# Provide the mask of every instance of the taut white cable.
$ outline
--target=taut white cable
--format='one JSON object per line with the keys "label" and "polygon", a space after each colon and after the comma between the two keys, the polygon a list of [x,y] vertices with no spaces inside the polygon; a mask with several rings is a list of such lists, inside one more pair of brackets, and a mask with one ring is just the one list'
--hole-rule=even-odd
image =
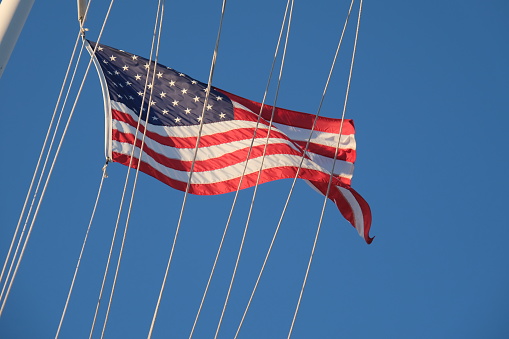
{"label": "taut white cable", "polygon": [[[122,258],[132,209],[135,195],[140,167],[142,160],[143,151],[147,129],[144,129],[141,142],[139,159],[135,173],[134,183],[131,191],[131,195],[121,244],[112,286],[110,293],[107,309],[101,335],[101,339],[104,338],[107,323],[118,276],[120,265]],[[152,83],[154,83],[156,74],[158,58],[164,13],[164,0],[158,2],[158,8],[156,16],[152,48],[153,50],[155,36],[157,31],[157,41],[155,49],[154,65],[152,73]],[[150,105],[148,105],[146,118],[144,124],[148,124],[150,113]],[[151,86],[148,103],[152,100],[153,90]],[[151,67],[149,67],[146,79],[148,81]],[[138,122],[137,133],[139,130],[139,123],[141,120],[141,116]],[[148,83],[146,81],[146,86],[144,89],[145,93],[146,91]],[[134,141],[133,143],[133,153],[134,151]],[[132,156],[131,156],[131,163],[133,158]]]}
{"label": "taut white cable", "polygon": [[[30,186],[15,233],[18,231],[26,206],[27,201],[32,190],[34,181],[37,176],[37,173],[43,153],[46,153],[45,158],[36,187],[33,192],[31,204],[25,217],[25,221],[15,250],[13,256],[0,297],[2,301],[2,306],[0,310],[0,317],[2,312],[15,276],[17,272],[17,268],[21,261],[25,247],[28,242],[30,233],[38,211],[34,212],[29,230],[23,243],[23,239],[27,227],[30,222],[30,219],[37,195],[46,172],[46,169],[54,143],[60,124],[70,91],[74,82],[74,80],[80,61],[83,49],[81,48],[77,58],[71,79],[68,85],[67,91],[56,122],[48,149],[44,152],[48,139],[60,101],[67,77],[69,73],[69,69],[72,64],[81,32],[77,38],[66,74],[48,130]],[[44,196],[45,189],[39,198],[39,206]],[[22,241],[23,244],[21,254],[17,257]],[[57,160],[58,152],[53,157],[53,163]],[[50,172],[46,177],[46,184],[49,180]],[[14,271],[11,277],[11,272],[14,267]],[[12,243],[9,251],[12,249]]]}
{"label": "taut white cable", "polygon": [[273,123],[273,119],[276,108],[285,61],[287,48],[291,26],[294,2],[294,0],[291,0],[288,24],[286,34],[282,57],[276,89],[274,101],[268,128],[268,131],[262,155],[262,158],[255,185],[244,230],[235,265],[232,275],[220,318],[215,334],[214,339],[218,336],[231,291],[242,252],[253,209],[257,193],[259,182],[263,168],[267,146],[269,141]]}
{"label": "taut white cable", "polygon": [[68,293],[67,297],[57,330],[55,337],[57,339],[59,335],[67,309],[74,286],[75,282],[81,262],[81,261],[87,241],[90,230],[93,222],[100,197],[102,190],[104,179],[107,178],[106,169],[107,169],[108,161],[102,168],[103,173],[102,173],[99,187],[95,202],[88,225],[82,245],[81,249],[75,269],[74,273]]}
{"label": "taut white cable", "polygon": [[[134,146],[130,155],[130,161],[128,166],[125,180],[120,202],[113,234],[108,255],[107,261],[104,272],[99,295],[89,335],[89,339],[91,339],[93,335],[102,297],[104,290],[108,273],[114,246],[119,225],[125,197],[129,180],[130,172],[134,155]],[[156,36],[156,29],[157,29],[160,11],[160,6],[161,2],[159,1],[156,17],[149,59],[149,65],[146,76],[143,95],[140,110],[142,112],[146,94],[146,91],[148,87],[148,82],[151,66]],[[138,136],[141,122],[141,116],[137,122],[135,137],[136,141]],[[103,328],[102,335],[104,334],[104,326]]]}
{"label": "taut white cable", "polygon": [[233,213],[243,181],[250,157],[261,118],[261,114],[265,105],[266,97],[268,93],[272,77],[272,74],[276,63],[283,31],[286,24],[287,16],[290,0],[288,0],[285,11],[273,59],[262,101],[255,128],[246,159],[245,165],[237,187],[230,211],[216,255],[213,264],[197,313],[188,339],[191,339],[198,321],[205,300],[207,295],[210,284],[214,274],[215,270],[230,223]]}
{"label": "taut white cable", "polygon": [[220,20],[216,41],[213,53],[206,92],[204,103],[202,110],[198,134],[194,151],[193,159],[190,168],[189,175],[177,224],[166,269],[158,298],[147,338],[150,339],[152,336],[153,330],[157,317],[160,304],[166,283],[173,256],[174,251],[180,228],[191,183],[198,150],[203,128],[204,117],[207,104],[210,96],[210,92],[218,51],[222,28],[226,5],[227,0],[223,0],[222,4]]}
{"label": "taut white cable", "polygon": [[[57,128],[59,127],[53,128],[53,124],[55,119],[62,95],[65,89],[70,70],[73,63],[80,37],[80,33],[79,32],[68,65],[60,91],[47,131],[33,175],[18,221],[11,243],[9,248],[8,253],[0,274],[0,281],[1,283],[10,258],[13,247],[23,219],[28,202],[32,193],[33,186],[37,177],[38,177],[39,169],[44,154],[47,153],[46,158],[48,158],[51,147],[47,152],[46,149],[47,143],[52,130],[56,133]],[[7,276],[2,288],[2,292],[0,295],[0,300],[2,299],[3,293],[8,281],[8,277]],[[16,250],[9,270],[11,270],[16,256],[17,250]],[[38,191],[35,191],[31,205],[32,207]],[[17,247],[18,248],[23,236],[21,234]],[[38,182],[40,183],[42,179],[42,172]],[[26,219],[28,220],[30,213],[27,213]],[[77,64],[76,62],[74,73],[76,72]],[[72,86],[72,80],[68,87]],[[24,228],[27,226],[25,221]],[[62,109],[60,113],[62,115]],[[23,230],[22,234],[24,234]]]}
{"label": "taut white cable", "polygon": [[[10,282],[7,290],[7,294],[3,301],[0,310],[0,315],[3,310],[6,300],[11,288],[25,250],[38,214],[39,210],[55,165],[64,140],[69,126],[75,111],[76,106],[82,90],[91,65],[92,60],[90,60],[85,71],[82,81],[79,88],[68,118],[60,139],[59,144],[56,150],[50,169],[46,178],[44,186],[35,211],[24,243],[20,254],[20,258],[14,270],[13,276]],[[99,35],[99,40],[102,35],[108,17],[114,0],[111,0],[110,7],[109,5],[108,11]]]}
{"label": "taut white cable", "polygon": [[[302,157],[296,174],[294,178],[282,212],[268,249],[261,268],[247,304],[242,317],[235,334],[234,339],[237,338],[246,316],[259,283],[267,262],[270,255],[276,238],[283,220],[297,179],[303,164],[304,157]],[[349,19],[353,4],[355,0],[352,0],[350,6],[343,28],[341,35],[329,73],[324,89],[317,112],[315,115],[315,121],[312,127],[304,149],[304,154],[305,154],[309,146],[311,138],[313,134],[317,118],[319,117],[321,109],[336,62],[338,54],[342,44],[343,39]]]}
{"label": "taut white cable", "polygon": [[291,336],[302,298],[306,284],[315,250],[318,239],[329,194],[332,184],[332,180],[339,147],[343,128],[343,124],[348,100],[355,57],[358,38],[363,1],[360,0],[357,24],[353,50],[352,55],[348,80],[347,87],[341,119],[338,142],[336,147],[333,165],[326,192],[320,216],[319,221],[307,267],[305,275],[299,296],[298,302],[296,307],[290,328],[287,339],[289,339]]}

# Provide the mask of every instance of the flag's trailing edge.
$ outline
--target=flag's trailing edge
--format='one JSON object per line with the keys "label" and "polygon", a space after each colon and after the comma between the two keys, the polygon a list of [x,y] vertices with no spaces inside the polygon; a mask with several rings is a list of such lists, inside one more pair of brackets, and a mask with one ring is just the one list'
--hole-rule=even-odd
{"label": "flag's trailing edge", "polygon": [[[261,104],[212,87],[203,119],[203,127],[190,185],[189,193],[201,195],[213,195],[236,191],[243,172],[241,189],[254,186],[261,166],[264,146],[266,150],[259,183],[295,177],[304,154],[298,177],[305,180],[320,193],[326,194],[337,146],[340,140],[329,196],[343,215],[357,230],[367,243],[371,243],[369,232],[371,221],[371,213],[368,203],[350,186],[356,156],[353,120],[318,117],[307,152],[303,152],[315,119],[314,115],[264,105],[262,110]],[[171,68],[158,64],[155,70],[155,76],[151,73],[144,93],[148,68],[154,66],[147,59],[103,45],[90,42],[88,48],[91,53],[95,49],[94,62],[98,71],[103,91],[106,116],[106,156],[113,161],[136,168],[140,160],[140,170],[176,189],[185,191],[193,160],[206,93],[207,85]],[[253,137],[254,141],[245,172],[246,160]],[[136,129],[140,118],[139,134],[135,141]],[[272,126],[269,130],[269,120],[274,113]],[[145,142],[142,147],[142,135],[146,132]],[[260,112],[262,116],[257,128],[257,120]],[[146,124],[147,110],[150,118]],[[342,135],[338,135],[342,123]]]}

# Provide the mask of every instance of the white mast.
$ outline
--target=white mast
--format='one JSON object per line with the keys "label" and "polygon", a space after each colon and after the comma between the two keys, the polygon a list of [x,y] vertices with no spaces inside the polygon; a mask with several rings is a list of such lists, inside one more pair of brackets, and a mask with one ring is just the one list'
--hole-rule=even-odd
{"label": "white mast", "polygon": [[23,27],[35,0],[4,0],[0,2],[0,77],[1,77]]}

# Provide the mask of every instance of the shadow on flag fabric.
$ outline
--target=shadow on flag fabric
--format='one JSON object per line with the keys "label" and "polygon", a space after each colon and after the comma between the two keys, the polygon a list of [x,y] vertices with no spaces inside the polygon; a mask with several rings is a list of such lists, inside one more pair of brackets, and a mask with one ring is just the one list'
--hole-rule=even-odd
{"label": "shadow on flag fabric", "polygon": [[[185,191],[190,176],[197,141],[200,137],[189,189],[189,193],[200,195],[213,195],[236,191],[241,181],[240,189],[254,186],[260,171],[260,183],[298,176],[324,195],[327,191],[339,138],[339,145],[329,197],[336,205],[344,217],[353,225],[368,244],[373,240],[369,235],[371,212],[368,203],[350,186],[356,157],[353,120],[344,119],[340,136],[341,120],[318,116],[313,132],[314,115],[264,105],[235,95],[214,87],[210,89],[209,98],[202,116],[207,90],[207,85],[171,68],[152,62],[142,57],[89,41],[88,49],[92,53],[96,49],[93,59],[98,71],[103,91],[106,116],[106,155],[109,160],[137,168],[138,164],[141,171],[178,190]],[[305,151],[308,138],[310,143]],[[200,125],[203,118],[201,134]]]}

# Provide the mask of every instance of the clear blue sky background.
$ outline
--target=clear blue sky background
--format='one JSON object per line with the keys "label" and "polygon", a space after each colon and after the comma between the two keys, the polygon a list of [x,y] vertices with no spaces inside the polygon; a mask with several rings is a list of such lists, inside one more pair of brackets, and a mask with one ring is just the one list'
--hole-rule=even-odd
{"label": "clear blue sky background", "polygon": [[[367,246],[331,203],[327,208],[312,267],[292,338],[509,338],[509,271],[506,239],[509,178],[507,142],[509,83],[509,4],[503,0],[365,1],[347,117],[356,120],[358,156],[353,185],[372,206],[374,243]],[[98,77],[93,69],[86,83],[0,325],[1,339],[52,338],[55,334],[99,184],[103,162],[103,106]],[[78,31],[75,2],[36,1],[0,84],[0,111],[3,119],[0,145],[3,158],[0,168],[0,258],[5,258]],[[146,338],[184,194],[141,174],[106,338]],[[318,222],[322,198],[304,183],[299,181],[262,282],[239,338],[284,338],[288,332]],[[209,197],[190,196],[168,281],[153,338],[188,338],[234,194]],[[262,98],[285,5],[284,1],[229,1],[213,85],[256,101]],[[348,6],[347,1],[297,1],[278,106],[315,113]],[[126,167],[112,163],[60,338],[87,338],[89,332],[120,199]],[[167,1],[160,62],[206,82],[219,19],[220,1]],[[290,179],[261,185],[238,273],[219,338],[232,338],[283,206],[291,183]],[[148,56],[156,6],[155,2],[116,2],[101,42],[133,53]],[[212,338],[217,324],[246,217],[252,190],[242,192],[212,286],[195,333],[195,338]],[[351,49],[345,47],[322,112],[325,116],[340,117]],[[96,40],[107,5],[92,1],[88,38]],[[354,29],[352,22],[346,43],[351,46]]]}

